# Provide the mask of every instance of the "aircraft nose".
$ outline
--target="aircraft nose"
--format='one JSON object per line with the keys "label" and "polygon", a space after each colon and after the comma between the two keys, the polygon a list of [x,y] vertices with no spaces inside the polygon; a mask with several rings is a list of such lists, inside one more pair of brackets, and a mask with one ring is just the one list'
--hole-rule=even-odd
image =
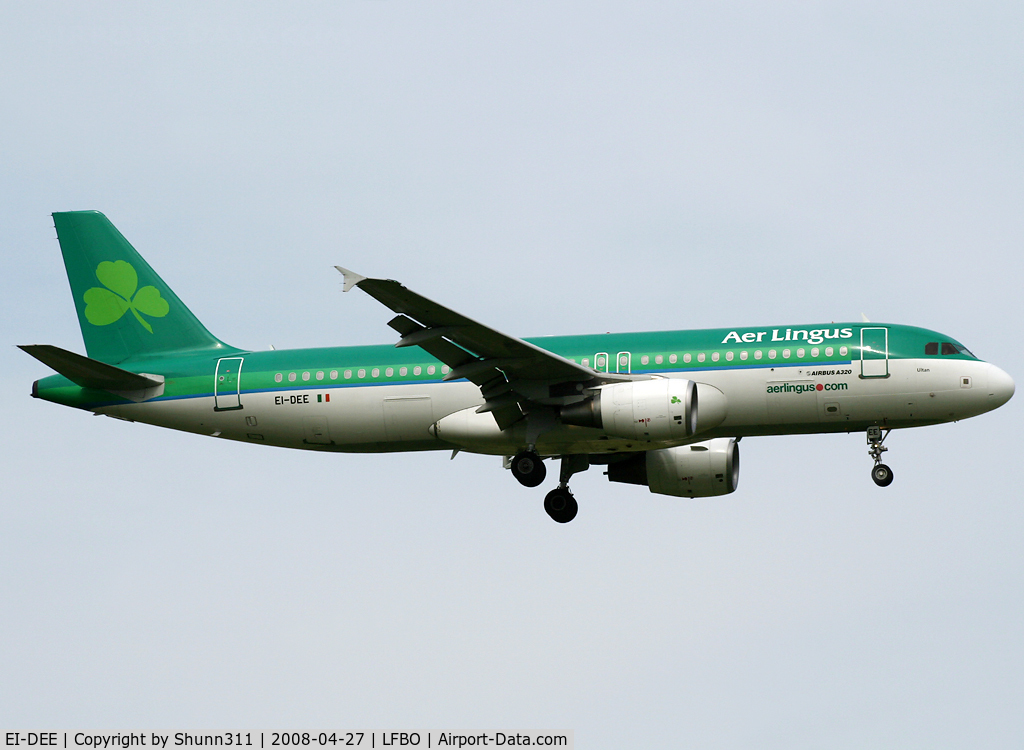
{"label": "aircraft nose", "polygon": [[999,368],[990,364],[990,368],[988,376],[988,396],[992,403],[992,408],[996,408],[1006,403],[1013,395],[1015,391],[1015,385],[1013,379],[1005,372]]}

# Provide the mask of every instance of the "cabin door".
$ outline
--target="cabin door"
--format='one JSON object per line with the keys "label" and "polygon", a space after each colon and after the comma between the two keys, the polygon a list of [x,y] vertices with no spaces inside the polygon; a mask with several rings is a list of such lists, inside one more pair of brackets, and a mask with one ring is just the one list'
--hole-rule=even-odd
{"label": "cabin door", "polygon": [[881,378],[888,377],[888,353],[887,328],[883,327],[861,328],[861,378]]}
{"label": "cabin door", "polygon": [[223,358],[218,361],[215,376],[214,390],[215,402],[215,411],[241,409],[240,396],[240,374],[244,358]]}

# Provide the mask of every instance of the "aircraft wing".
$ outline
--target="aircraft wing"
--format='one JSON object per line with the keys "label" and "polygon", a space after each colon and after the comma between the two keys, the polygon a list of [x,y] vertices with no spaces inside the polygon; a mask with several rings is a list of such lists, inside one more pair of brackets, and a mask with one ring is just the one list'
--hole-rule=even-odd
{"label": "aircraft wing", "polygon": [[567,399],[578,400],[583,389],[597,385],[634,379],[627,375],[598,372],[525,341],[497,331],[413,292],[396,281],[367,278],[336,265],[344,277],[344,292],[356,286],[398,314],[387,324],[402,336],[396,347],[419,346],[452,369],[443,378],[447,380],[466,378],[480,387],[486,403],[477,411],[491,412],[502,429],[518,421],[531,405],[565,403]]}

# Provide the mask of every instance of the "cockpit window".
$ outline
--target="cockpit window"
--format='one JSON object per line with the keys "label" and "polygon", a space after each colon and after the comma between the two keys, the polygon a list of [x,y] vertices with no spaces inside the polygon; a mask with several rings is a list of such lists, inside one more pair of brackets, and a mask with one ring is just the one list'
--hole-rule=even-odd
{"label": "cockpit window", "polygon": [[[970,357],[975,358],[973,354],[965,347],[961,345],[948,342],[942,342],[941,347],[941,355],[947,355],[964,354]],[[927,347],[932,345],[930,344],[926,346],[926,354],[929,353]]]}
{"label": "cockpit window", "polygon": [[938,342],[930,342],[925,344],[925,355],[938,355],[939,346]]}

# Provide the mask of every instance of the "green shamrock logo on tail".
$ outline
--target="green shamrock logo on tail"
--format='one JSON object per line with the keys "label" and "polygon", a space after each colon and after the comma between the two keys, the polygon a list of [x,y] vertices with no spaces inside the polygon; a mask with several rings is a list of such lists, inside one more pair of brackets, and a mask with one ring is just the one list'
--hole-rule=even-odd
{"label": "green shamrock logo on tail", "polygon": [[139,313],[152,317],[165,317],[169,311],[169,303],[162,298],[158,289],[153,286],[146,286],[136,291],[138,286],[138,276],[132,265],[124,261],[107,261],[99,263],[95,274],[105,288],[93,287],[86,291],[83,298],[86,303],[85,316],[90,323],[97,326],[102,326],[114,323],[130,310],[138,321],[148,332],[153,333],[151,326]]}

